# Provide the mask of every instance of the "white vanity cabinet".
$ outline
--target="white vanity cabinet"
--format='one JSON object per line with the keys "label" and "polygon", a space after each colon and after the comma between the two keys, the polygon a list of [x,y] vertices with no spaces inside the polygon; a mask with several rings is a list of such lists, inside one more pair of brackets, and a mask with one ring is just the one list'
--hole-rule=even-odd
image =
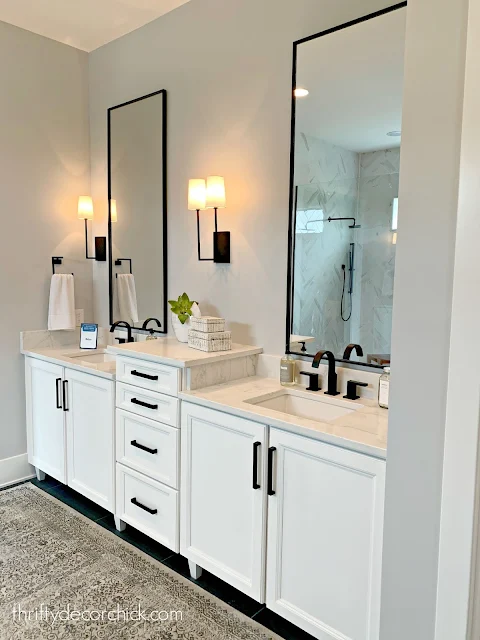
{"label": "white vanity cabinet", "polygon": [[114,381],[97,376],[87,374],[39,359],[26,357],[26,368],[27,447],[29,462],[36,467],[39,477],[43,477],[45,473],[69,486],[109,511],[114,512],[114,449],[113,445],[114,425]]}
{"label": "white vanity cabinet", "polygon": [[266,530],[266,426],[190,403],[182,402],[181,541],[181,554],[191,562],[209,571],[250,596],[260,601],[264,599],[265,536]]}
{"label": "white vanity cabinet", "polygon": [[260,602],[266,602],[269,608],[320,640],[379,640],[379,624],[385,461],[184,401],[182,405],[181,508],[181,552],[190,562],[192,575],[200,575],[200,568],[204,568]]}
{"label": "white vanity cabinet", "polygon": [[54,364],[38,359],[26,358],[25,364],[26,384],[26,411],[27,433],[28,459],[29,463],[61,482],[66,484],[66,444],[65,421],[62,402],[64,371],[62,366]]}
{"label": "white vanity cabinet", "polygon": [[131,357],[117,356],[116,420],[116,501],[115,518],[117,529],[122,530],[129,524],[174,551],[179,552],[179,465],[180,450],[179,403],[177,396],[181,383],[180,370],[174,367]]}
{"label": "white vanity cabinet", "polygon": [[66,425],[67,459],[67,482],[68,486],[113,513],[114,505],[114,382],[106,379],[74,370],[65,369],[67,410],[65,411]]}
{"label": "white vanity cabinet", "polygon": [[268,497],[267,607],[321,640],[343,639],[362,640],[379,640],[380,593],[385,473],[385,461],[276,429],[271,429],[269,443],[272,459],[272,487],[274,494]]}

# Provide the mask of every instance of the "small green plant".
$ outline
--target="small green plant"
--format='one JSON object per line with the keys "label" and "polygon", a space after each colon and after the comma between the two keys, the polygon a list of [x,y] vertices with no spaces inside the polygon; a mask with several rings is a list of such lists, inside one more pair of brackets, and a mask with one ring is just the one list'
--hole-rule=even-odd
{"label": "small green plant", "polygon": [[179,296],[177,301],[173,300],[169,300],[172,312],[177,315],[181,323],[181,324],[185,324],[189,318],[193,315],[192,310],[192,306],[195,302],[190,300],[188,295],[184,292],[183,294]]}

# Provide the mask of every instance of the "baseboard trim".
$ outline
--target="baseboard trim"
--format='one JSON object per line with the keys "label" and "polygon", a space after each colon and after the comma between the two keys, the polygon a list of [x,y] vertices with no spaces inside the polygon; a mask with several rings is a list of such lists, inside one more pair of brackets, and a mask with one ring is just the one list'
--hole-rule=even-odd
{"label": "baseboard trim", "polygon": [[27,480],[35,476],[35,469],[28,462],[28,458],[27,453],[20,455],[0,460],[0,488],[3,488],[13,484]]}

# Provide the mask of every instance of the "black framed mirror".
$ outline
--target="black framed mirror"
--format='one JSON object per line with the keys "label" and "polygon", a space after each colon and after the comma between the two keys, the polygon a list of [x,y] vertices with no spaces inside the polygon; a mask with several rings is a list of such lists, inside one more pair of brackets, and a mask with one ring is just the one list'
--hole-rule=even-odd
{"label": "black framed mirror", "polygon": [[286,353],[313,357],[318,350],[331,350],[338,361],[378,368],[390,364],[390,352],[397,227],[406,11],[406,1],[294,43],[293,64],[287,292]]}
{"label": "black framed mirror", "polygon": [[142,325],[149,318],[157,318],[162,326],[150,322],[149,327],[157,333],[167,333],[167,95],[166,90],[160,90],[108,109],[108,192],[109,214],[108,226],[109,242],[109,298],[110,324],[122,320],[126,321],[138,332],[144,332]]}

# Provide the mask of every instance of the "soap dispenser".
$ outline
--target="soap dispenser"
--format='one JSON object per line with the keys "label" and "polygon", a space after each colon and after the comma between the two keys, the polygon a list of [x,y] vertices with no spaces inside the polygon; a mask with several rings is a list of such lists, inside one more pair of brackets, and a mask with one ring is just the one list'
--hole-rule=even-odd
{"label": "soap dispenser", "polygon": [[389,405],[389,396],[390,374],[390,367],[384,367],[383,371],[384,371],[379,380],[379,387],[378,402],[379,406],[383,408],[388,409]]}
{"label": "soap dispenser", "polygon": [[295,359],[291,355],[287,355],[281,358],[280,365],[280,382],[282,386],[293,386],[295,383]]}

